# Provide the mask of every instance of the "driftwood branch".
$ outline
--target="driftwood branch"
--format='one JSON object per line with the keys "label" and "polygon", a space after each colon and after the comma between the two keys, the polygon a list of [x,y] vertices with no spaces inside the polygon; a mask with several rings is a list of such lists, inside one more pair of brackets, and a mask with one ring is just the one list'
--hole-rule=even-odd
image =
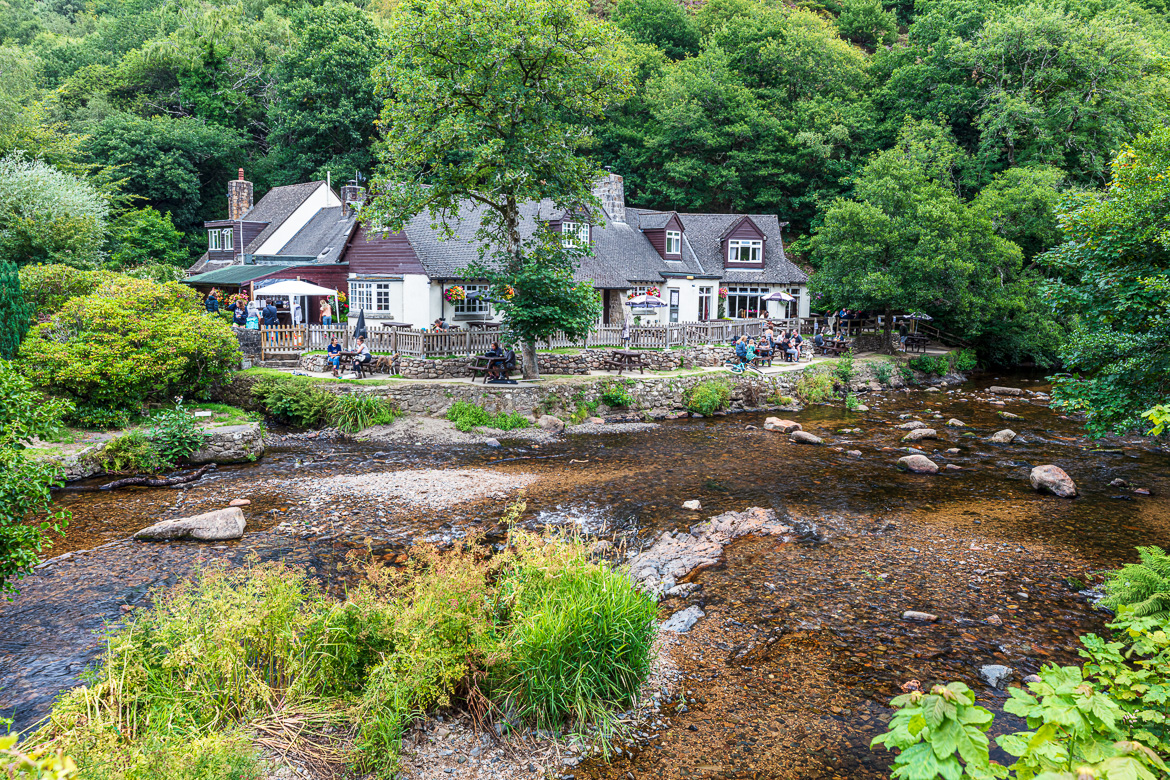
{"label": "driftwood branch", "polygon": [[100,486],[99,490],[110,490],[128,486],[165,487],[192,482],[199,479],[217,465],[213,463],[209,463],[194,471],[187,474],[177,472],[169,477],[153,477],[141,476],[129,477],[111,482]]}

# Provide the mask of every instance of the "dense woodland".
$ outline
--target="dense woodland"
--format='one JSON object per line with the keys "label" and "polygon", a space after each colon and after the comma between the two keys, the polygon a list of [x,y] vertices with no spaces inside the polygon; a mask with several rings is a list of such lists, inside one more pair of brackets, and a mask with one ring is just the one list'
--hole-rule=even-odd
{"label": "dense woodland", "polygon": [[[1081,362],[1066,347],[1076,327],[1121,331],[1107,351],[1134,341],[1126,323],[1086,320],[1072,299],[1090,294],[1085,274],[1062,246],[1081,211],[1104,198],[1127,144],[1166,125],[1170,110],[1165,62],[1170,48],[1170,26],[1159,0],[1073,0],[1063,3],[959,0],[804,2],[794,6],[767,0],[720,0],[682,5],[673,0],[594,0],[590,11],[617,26],[633,81],[629,98],[611,105],[581,152],[626,177],[628,202],[641,207],[774,213],[789,222],[788,248],[814,269],[814,307],[928,311],[948,330],[975,343],[984,359],[999,363],[1036,362],[1099,371],[1106,353]],[[0,258],[20,263],[53,261],[123,270],[181,267],[202,250],[201,221],[223,216],[226,182],[242,166],[261,194],[270,186],[332,176],[341,182],[359,173],[375,177],[395,2],[175,2],[171,0],[5,0],[0,12]],[[1135,423],[1135,413],[1166,396],[1160,362],[1156,377],[1112,424]],[[42,202],[49,217],[16,230],[20,199]],[[1156,316],[1164,300],[1126,270],[1132,292]],[[1155,277],[1165,272],[1161,243],[1137,252]],[[1161,219],[1138,216],[1137,236]]]}

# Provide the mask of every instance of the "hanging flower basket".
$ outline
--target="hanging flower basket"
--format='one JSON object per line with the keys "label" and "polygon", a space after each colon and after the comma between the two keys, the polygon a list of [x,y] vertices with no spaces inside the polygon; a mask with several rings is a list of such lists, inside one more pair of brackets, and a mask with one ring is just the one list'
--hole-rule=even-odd
{"label": "hanging flower basket", "polygon": [[721,299],[726,299],[728,295],[728,289],[725,287],[720,287],[718,291],[718,297]]}
{"label": "hanging flower basket", "polygon": [[460,286],[453,286],[446,289],[444,293],[444,297],[448,302],[453,303],[461,302],[466,299],[466,294],[464,289]]}

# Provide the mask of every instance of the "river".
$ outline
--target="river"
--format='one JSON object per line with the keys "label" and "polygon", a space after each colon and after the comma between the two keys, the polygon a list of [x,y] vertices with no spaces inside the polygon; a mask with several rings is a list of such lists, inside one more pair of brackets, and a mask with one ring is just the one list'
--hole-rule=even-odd
{"label": "river", "polygon": [[[337,592],[351,575],[344,556],[354,548],[392,557],[417,540],[448,541],[494,528],[505,503],[499,498],[439,509],[386,504],[368,496],[312,497],[336,476],[418,469],[486,469],[536,478],[527,491],[526,524],[567,526],[637,548],[664,530],[684,530],[702,517],[753,506],[772,507],[798,530],[793,539],[744,539],[727,548],[723,562],[690,578],[702,587],[687,599],[664,600],[661,616],[695,603],[707,613],[674,651],[684,676],[685,706],[677,698],[664,708],[671,726],[614,758],[566,770],[577,777],[876,778],[887,776],[889,755],[867,747],[889,716],[888,702],[907,680],[965,682],[996,712],[1005,696],[978,679],[981,664],[1005,664],[1021,679],[1046,663],[1076,663],[1077,635],[1102,629],[1104,619],[1078,591],[1102,570],[1135,559],[1135,545],[1170,545],[1168,454],[1137,438],[1096,443],[1082,437],[1079,425],[1024,397],[993,407],[984,389],[993,383],[1047,391],[1039,376],[987,377],[943,392],[903,391],[871,395],[867,413],[820,405],[787,416],[826,439],[826,446],[793,445],[786,436],[763,430],[764,414],[670,421],[642,433],[575,436],[540,445],[514,440],[495,450],[478,445],[390,444],[286,437],[259,463],[225,468],[187,489],[134,489],[111,493],[70,490],[59,494],[75,518],[52,554],[85,550],[120,539],[157,519],[218,508],[234,497],[248,497],[249,530],[241,541],[224,545],[121,543],[50,566],[25,581],[22,594],[0,608],[0,711],[25,728],[44,715],[57,691],[72,684],[98,651],[102,628],[150,592],[211,558],[282,557],[309,567]],[[960,466],[933,476],[906,474],[894,468],[903,431],[895,425],[918,418],[938,429],[940,439],[919,444],[939,462]],[[1072,500],[1037,494],[1027,482],[1032,465],[1056,463],[1074,478],[1082,495]],[[985,437],[1009,426],[1025,441],[995,446]],[[936,624],[903,622],[905,609],[935,613]],[[284,532],[279,523],[318,530],[304,539]],[[1115,478],[1150,491],[1148,496],[1110,485]],[[701,514],[680,509],[690,498],[702,501]],[[1000,716],[996,733],[1021,724]],[[1005,409],[1024,418],[1005,422],[996,415]],[[950,417],[964,421],[966,428],[943,427]]]}

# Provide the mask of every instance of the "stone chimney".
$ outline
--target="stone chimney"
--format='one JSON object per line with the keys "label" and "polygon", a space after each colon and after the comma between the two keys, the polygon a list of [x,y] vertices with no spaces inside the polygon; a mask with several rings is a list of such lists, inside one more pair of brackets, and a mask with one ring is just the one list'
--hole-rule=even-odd
{"label": "stone chimney", "polygon": [[228,220],[241,220],[253,205],[253,183],[244,180],[244,169],[240,168],[238,174],[238,179],[228,182]]}
{"label": "stone chimney", "polygon": [[365,189],[352,182],[341,187],[340,192],[340,196],[343,206],[343,216],[348,217],[359,211],[364,203],[366,195]]}
{"label": "stone chimney", "polygon": [[626,223],[623,177],[609,172],[594,185],[593,192],[612,221],[618,223]]}

